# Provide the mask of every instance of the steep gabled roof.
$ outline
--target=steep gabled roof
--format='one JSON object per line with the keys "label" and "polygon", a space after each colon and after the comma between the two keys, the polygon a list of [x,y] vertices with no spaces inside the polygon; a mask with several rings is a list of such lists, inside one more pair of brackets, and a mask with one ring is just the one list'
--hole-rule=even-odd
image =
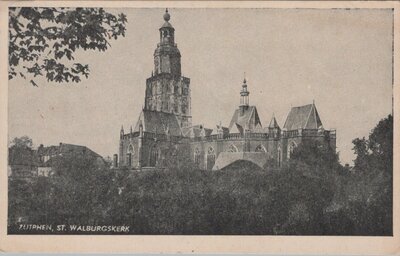
{"label": "steep gabled roof", "polygon": [[234,127],[235,124],[238,125],[244,129],[250,129],[248,130],[253,131],[257,128],[258,130],[261,126],[261,124],[259,116],[257,110],[255,106],[250,106],[246,109],[244,109],[243,114],[241,114],[241,110],[240,108],[236,110],[235,111],[232,117],[229,127],[229,131],[232,133],[231,131]]}
{"label": "steep gabled roof", "polygon": [[238,133],[243,134],[244,131],[243,127],[236,123],[230,128],[229,133]]}
{"label": "steep gabled roof", "polygon": [[134,132],[139,132],[139,128],[140,122],[142,123],[144,132],[148,132],[160,134],[164,134],[168,131],[170,135],[175,136],[181,136],[182,132],[177,118],[174,114],[157,111],[146,110],[142,110],[138,120],[135,127]]}
{"label": "steep gabled roof", "polygon": [[317,110],[315,106],[315,104],[308,104],[310,105],[306,105],[297,107],[292,107],[292,108],[289,113],[284,125],[284,128],[288,130],[307,129],[318,129],[322,124]]}
{"label": "steep gabled roof", "polygon": [[275,116],[273,116],[270,122],[268,127],[271,128],[280,128],[276,120]]}

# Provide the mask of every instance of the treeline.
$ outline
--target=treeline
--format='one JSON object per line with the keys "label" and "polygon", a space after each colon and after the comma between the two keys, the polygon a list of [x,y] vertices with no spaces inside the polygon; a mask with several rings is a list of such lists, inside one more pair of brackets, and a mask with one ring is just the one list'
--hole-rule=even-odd
{"label": "treeline", "polygon": [[28,223],[91,225],[129,225],[131,234],[180,234],[219,235],[223,234],[266,235],[392,235],[392,145],[393,123],[392,116],[388,116],[375,127],[368,138],[357,139],[353,141],[357,157],[353,168],[340,165],[337,154],[329,148],[314,142],[303,143],[294,151],[288,164],[280,169],[272,165],[262,169],[245,162],[238,162],[223,171],[202,171],[195,168],[188,163],[180,165],[179,169],[173,168],[177,163],[170,163],[168,170],[133,172],[126,170],[114,171],[108,168],[98,168],[93,161],[76,156],[72,159],[64,158],[57,163],[55,176],[48,178],[40,178],[33,180],[9,180],[9,233],[18,232],[12,224],[20,216],[27,216]]}

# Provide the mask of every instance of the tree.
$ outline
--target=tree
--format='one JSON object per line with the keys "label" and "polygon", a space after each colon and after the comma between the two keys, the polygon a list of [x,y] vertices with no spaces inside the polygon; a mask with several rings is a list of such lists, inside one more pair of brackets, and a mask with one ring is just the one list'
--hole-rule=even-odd
{"label": "tree", "polygon": [[339,170],[341,167],[338,155],[335,151],[329,144],[321,142],[314,140],[307,140],[300,143],[298,147],[294,148],[293,152],[290,157],[289,165],[290,165],[295,169],[297,164],[310,166],[310,170],[317,170],[317,172],[313,174],[319,176],[324,171],[330,172]]}
{"label": "tree", "polygon": [[107,208],[107,203],[112,200],[110,197],[112,192],[115,191],[112,187],[112,183],[113,173],[104,165],[100,165],[93,156],[77,153],[65,154],[58,157],[54,157],[54,163],[53,168],[54,174],[51,178],[51,192],[48,210],[48,222],[53,223],[93,224],[102,223],[106,214]]}
{"label": "tree", "polygon": [[[127,21],[125,14],[121,13],[116,16],[111,13],[107,12],[102,8],[50,8],[28,7],[18,8],[14,7],[9,9],[9,80],[19,76],[26,79],[28,75],[34,78],[40,76],[46,77],[47,81],[64,82],[80,82],[82,77],[88,78],[89,72],[89,65],[75,62],[74,53],[79,49],[105,51],[111,46],[109,41],[125,35],[125,25]],[[39,85],[31,78],[30,83],[35,86]]]}
{"label": "tree", "polygon": [[392,115],[388,115],[387,117],[381,120],[371,132],[368,138],[357,139],[353,140],[354,150],[356,154],[355,165],[354,167],[357,172],[354,178],[354,182],[347,187],[347,192],[354,199],[349,202],[348,210],[348,214],[357,224],[355,228],[355,233],[359,234],[378,235],[387,235],[392,234],[392,222],[393,172],[393,119]]}
{"label": "tree", "polygon": [[11,145],[9,145],[13,148],[29,148],[31,149],[33,145],[32,139],[30,137],[26,136],[21,136],[23,137],[16,137],[11,141]]}
{"label": "tree", "polygon": [[378,169],[384,171],[390,175],[392,174],[393,164],[393,119],[392,115],[387,115],[389,116],[381,120],[371,132],[368,139],[363,138],[361,139],[357,138],[352,141],[354,145],[353,149],[357,155],[354,162],[356,170]]}
{"label": "tree", "polygon": [[277,198],[277,203],[275,207],[279,207],[281,213],[285,219],[281,226],[277,228],[277,232],[283,234],[297,234],[301,235],[310,234],[316,235],[321,234],[326,234],[326,229],[324,223],[324,216],[325,210],[332,202],[335,192],[337,184],[337,175],[342,168],[338,160],[338,156],[335,151],[330,145],[314,140],[306,140],[301,143],[293,151],[287,166],[277,173],[277,184],[273,197]]}

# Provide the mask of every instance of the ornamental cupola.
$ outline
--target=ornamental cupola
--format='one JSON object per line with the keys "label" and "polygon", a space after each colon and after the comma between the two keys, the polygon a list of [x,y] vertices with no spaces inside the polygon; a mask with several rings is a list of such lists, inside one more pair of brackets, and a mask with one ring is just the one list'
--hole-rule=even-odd
{"label": "ornamental cupola", "polygon": [[247,86],[247,82],[245,78],[244,78],[241,91],[240,92],[240,105],[239,107],[241,111],[241,114],[243,114],[245,110],[247,110],[249,106],[249,96],[250,92],[248,90]]}
{"label": "ornamental cupola", "polygon": [[160,43],[157,44],[157,47],[154,53],[154,65],[155,63],[154,73],[156,76],[160,74],[170,74],[174,76],[181,76],[181,56],[176,44],[175,43],[174,34],[175,30],[169,21],[171,17],[167,8],[163,16],[164,24],[159,28],[160,36]]}

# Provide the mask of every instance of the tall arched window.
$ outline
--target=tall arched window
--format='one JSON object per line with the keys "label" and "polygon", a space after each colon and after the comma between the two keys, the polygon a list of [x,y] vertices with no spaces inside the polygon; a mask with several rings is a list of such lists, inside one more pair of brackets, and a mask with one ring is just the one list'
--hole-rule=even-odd
{"label": "tall arched window", "polygon": [[293,151],[297,145],[294,141],[293,141],[289,143],[287,150],[287,159],[290,159],[291,155],[293,152]]}
{"label": "tall arched window", "polygon": [[282,154],[281,149],[282,148],[278,147],[278,160],[277,158],[278,162],[278,166],[281,167],[282,159]]}
{"label": "tall arched window", "polygon": [[228,149],[228,152],[238,152],[238,149],[235,145],[231,144]]}
{"label": "tall arched window", "polygon": [[126,157],[127,166],[131,167],[133,165],[132,161],[133,162],[132,156],[134,155],[134,148],[131,144],[128,146],[127,155],[127,159]]}
{"label": "tall arched window", "polygon": [[200,152],[198,148],[196,148],[194,154],[194,162],[198,167],[200,163]]}
{"label": "tall arched window", "polygon": [[155,167],[158,161],[159,155],[159,151],[157,147],[155,146],[153,146],[150,153],[150,161],[149,166],[151,167]]}
{"label": "tall arched window", "polygon": [[209,147],[207,153],[207,164],[206,168],[209,170],[211,170],[213,167],[215,163],[215,152],[213,148],[214,147]]}
{"label": "tall arched window", "polygon": [[261,152],[266,153],[267,152],[266,148],[262,145],[258,145],[255,149],[255,152]]}

